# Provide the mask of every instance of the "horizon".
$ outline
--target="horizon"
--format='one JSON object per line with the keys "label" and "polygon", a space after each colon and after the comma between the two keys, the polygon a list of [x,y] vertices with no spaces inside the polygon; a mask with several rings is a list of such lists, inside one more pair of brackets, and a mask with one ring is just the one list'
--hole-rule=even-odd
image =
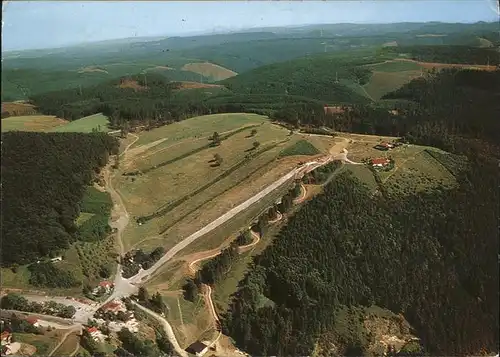
{"label": "horizon", "polygon": [[[6,2],[2,3],[2,52],[11,52],[48,49],[58,49],[108,41],[113,41],[137,38],[144,39],[155,37],[183,37],[235,33],[272,27],[296,27],[316,25],[351,24],[367,24],[426,23],[434,22],[445,23],[465,23],[490,22],[498,21],[498,10],[492,0],[430,1],[390,1],[357,1],[245,2],[197,2],[195,11],[188,8],[193,2],[66,2],[24,1]],[[330,13],[331,21],[327,21]]]}

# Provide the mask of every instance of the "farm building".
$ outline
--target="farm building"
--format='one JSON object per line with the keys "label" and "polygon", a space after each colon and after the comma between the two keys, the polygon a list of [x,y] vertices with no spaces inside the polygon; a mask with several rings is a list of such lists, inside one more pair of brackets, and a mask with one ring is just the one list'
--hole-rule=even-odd
{"label": "farm building", "polygon": [[38,327],[39,325],[38,318],[34,316],[28,316],[26,319],[26,321],[30,324],[35,327]]}
{"label": "farm building", "polygon": [[394,145],[386,142],[382,142],[374,147],[374,148],[379,150],[386,151],[391,149],[394,148]]}
{"label": "farm building", "polygon": [[127,310],[125,306],[122,302],[118,300],[114,300],[114,301],[109,302],[102,307],[102,310],[105,312],[112,312],[116,314],[120,311],[126,312]]}
{"label": "farm building", "polygon": [[87,328],[87,331],[95,341],[104,341],[104,339],[105,337],[97,327],[91,327]]}
{"label": "farm building", "polygon": [[371,160],[371,165],[374,167],[383,167],[387,166],[390,162],[390,160],[386,158],[376,158]]}
{"label": "farm building", "polygon": [[199,341],[196,341],[188,347],[186,348],[186,352],[196,355],[197,357],[201,357],[202,356],[208,351],[209,347],[203,343]]}
{"label": "farm building", "polygon": [[341,106],[330,106],[324,105],[324,113],[325,115],[332,114],[341,114],[345,112],[345,108]]}

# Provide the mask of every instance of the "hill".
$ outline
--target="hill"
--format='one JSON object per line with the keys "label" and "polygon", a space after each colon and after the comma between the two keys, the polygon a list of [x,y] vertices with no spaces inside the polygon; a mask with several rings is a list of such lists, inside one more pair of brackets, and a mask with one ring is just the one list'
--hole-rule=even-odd
{"label": "hill", "polygon": [[[410,143],[436,146],[452,153],[431,149],[420,151],[400,164],[395,153],[397,167],[390,172],[374,172],[371,180],[367,179],[368,172],[358,169],[341,173],[316,197],[291,218],[271,246],[253,260],[253,269],[240,281],[223,322],[223,331],[232,337],[239,348],[256,355],[309,355],[326,348],[334,355],[374,355],[367,350],[374,337],[366,322],[366,311],[375,305],[402,314],[414,329],[420,341],[415,347],[415,354],[466,356],[497,350],[499,338],[498,299],[498,256],[487,252],[497,252],[499,248],[496,237],[498,210],[498,189],[497,164],[499,152],[497,115],[499,107],[492,89],[498,85],[500,72],[445,70],[434,75],[412,81],[387,97],[410,99],[419,105],[395,120],[388,120],[386,129],[400,123],[398,131]],[[365,115],[358,117],[364,125],[357,126],[357,114],[351,111],[345,118],[344,131],[382,133],[384,125]],[[330,125],[338,128],[344,114],[339,114]]]}
{"label": "hill", "polygon": [[301,96],[334,104],[349,103],[366,103],[370,101],[339,81],[342,80],[362,85],[367,82],[370,76],[370,70],[360,65],[376,61],[376,55],[367,51],[360,52],[353,51],[335,55],[320,55],[303,58],[272,65],[264,66],[220,82],[232,91],[243,94],[270,94],[275,95],[282,94]]}

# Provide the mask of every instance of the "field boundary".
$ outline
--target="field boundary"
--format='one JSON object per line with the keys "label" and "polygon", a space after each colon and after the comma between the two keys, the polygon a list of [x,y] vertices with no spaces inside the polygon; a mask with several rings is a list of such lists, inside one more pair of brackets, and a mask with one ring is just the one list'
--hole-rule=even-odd
{"label": "field boundary", "polygon": [[[159,233],[160,235],[165,233],[165,232],[183,219],[187,216],[191,214],[205,205],[213,201],[213,200],[218,197],[214,197],[200,204],[185,214],[183,217],[179,218],[172,223],[168,226],[165,228],[164,226],[162,229]],[[275,160],[274,158],[273,158],[248,174],[241,180],[230,186],[226,189],[217,195],[219,196],[239,185],[243,182],[247,180],[257,172]]]}
{"label": "field boundary", "polygon": [[142,216],[137,219],[137,223],[144,223],[154,218],[162,216],[178,206],[190,198],[202,192],[210,187],[219,181],[225,178],[245,164],[251,160],[264,153],[274,148],[280,144],[284,142],[288,141],[288,139],[272,144],[264,148],[259,151],[249,155],[239,162],[234,165],[212,180],[204,185],[171,203],[166,205],[161,206],[154,212],[146,216]]}
{"label": "field boundary", "polygon": [[[198,148],[190,151],[172,159],[163,162],[146,169],[123,173],[122,176],[135,176],[141,174],[146,174],[154,170],[176,162],[183,159],[209,148],[214,144],[210,143]],[[254,124],[237,129],[221,137],[221,141],[230,138],[230,137],[246,130],[246,129],[250,129],[261,125],[259,124]]]}

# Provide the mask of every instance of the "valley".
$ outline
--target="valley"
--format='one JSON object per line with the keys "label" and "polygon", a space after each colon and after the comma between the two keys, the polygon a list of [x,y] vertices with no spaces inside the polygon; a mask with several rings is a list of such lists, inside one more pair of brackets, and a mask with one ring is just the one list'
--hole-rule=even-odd
{"label": "valley", "polygon": [[215,356],[350,356],[493,355],[498,345],[498,256],[498,241],[493,238],[499,212],[496,172],[499,133],[497,92],[500,85],[494,23],[421,23],[366,24],[330,24],[195,36],[113,41],[50,51],[7,53],[2,66],[2,351],[26,356]]}

